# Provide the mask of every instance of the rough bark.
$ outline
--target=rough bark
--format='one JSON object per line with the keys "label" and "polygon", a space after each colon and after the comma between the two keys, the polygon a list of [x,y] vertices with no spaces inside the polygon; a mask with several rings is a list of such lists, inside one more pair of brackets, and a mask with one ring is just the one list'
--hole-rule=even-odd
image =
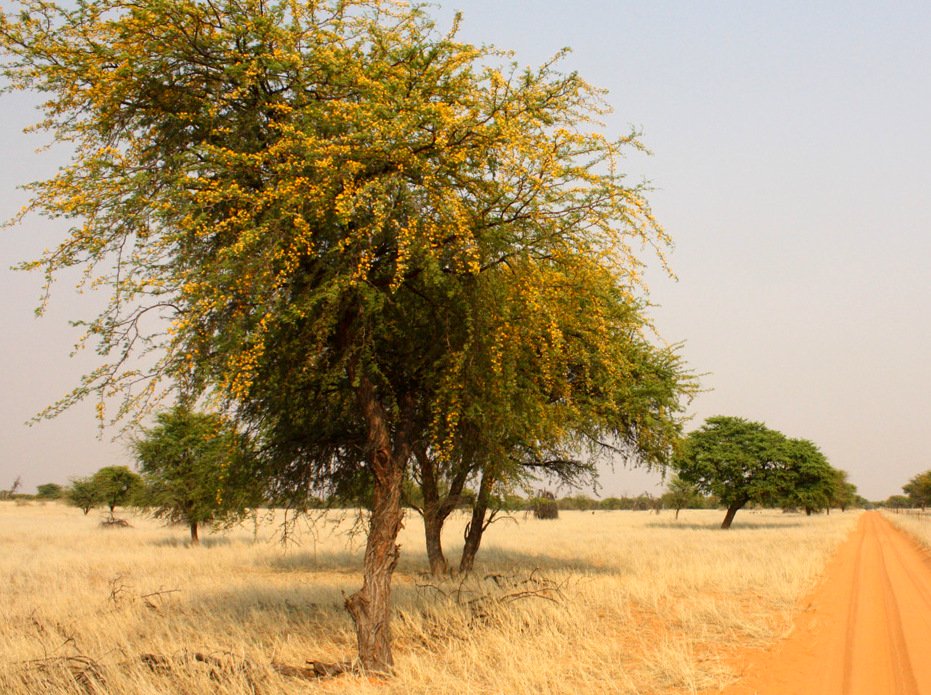
{"label": "rough bark", "polygon": [[433,576],[439,576],[448,573],[448,563],[443,552],[441,536],[444,519],[440,518],[440,503],[435,464],[425,451],[417,451],[417,458],[421,475],[421,487],[423,498],[423,507],[422,511],[425,533],[425,541],[430,571]]}
{"label": "rough bark", "polygon": [[470,469],[462,463],[450,482],[449,492],[444,496],[440,495],[436,463],[424,449],[414,450],[420,468],[420,485],[423,497],[423,505],[422,514],[424,522],[426,548],[432,576],[440,576],[449,573],[449,565],[442,548],[442,530],[446,520],[459,502]]}
{"label": "rough bark", "polygon": [[431,575],[437,577],[447,574],[450,569],[442,547],[441,537],[443,524],[434,510],[428,510],[425,504],[424,513],[424,521],[426,548]]}
{"label": "rough bark", "polygon": [[738,510],[743,507],[746,502],[741,501],[732,503],[728,508],[724,520],[721,525],[721,529],[729,529]]}
{"label": "rough bark", "polygon": [[487,525],[485,518],[490,498],[491,489],[493,482],[492,477],[484,471],[472,512],[472,517],[466,529],[465,536],[465,541],[461,557],[459,569],[460,573],[469,573],[473,568],[475,558],[479,549],[483,533]]}
{"label": "rough bark", "polygon": [[399,546],[395,543],[403,521],[401,502],[401,485],[404,471],[409,455],[404,428],[396,429],[393,444],[390,425],[385,409],[377,399],[373,384],[362,377],[357,392],[359,404],[368,429],[367,437],[374,481],[373,503],[364,559],[363,586],[345,600],[345,606],[355,624],[360,665],[366,672],[389,673],[393,665],[390,630],[390,609],[391,579],[399,557]]}

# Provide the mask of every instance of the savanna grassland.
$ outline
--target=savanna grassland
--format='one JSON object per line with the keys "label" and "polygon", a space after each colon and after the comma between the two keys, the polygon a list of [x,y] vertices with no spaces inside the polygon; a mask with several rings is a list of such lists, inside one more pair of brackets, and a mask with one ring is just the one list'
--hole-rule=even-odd
{"label": "savanna grassland", "polygon": [[931,551],[931,511],[921,511],[913,508],[912,510],[887,510],[883,512],[887,519],[910,535],[929,551]]}
{"label": "savanna grassland", "polygon": [[[421,574],[426,566],[421,520],[409,513],[400,540],[403,549],[394,588],[395,677],[388,681],[351,676],[312,680],[283,673],[310,660],[335,662],[355,653],[355,634],[342,600],[359,586],[363,536],[349,534],[355,515],[330,512],[313,522],[298,522],[288,545],[280,542],[281,516],[250,521],[225,533],[205,535],[202,548],[187,547],[184,530],[130,514],[131,528],[101,529],[101,516],[58,505],[0,503],[0,692],[12,695],[43,693],[294,693],[317,692],[428,693],[685,693],[717,689],[735,678],[729,660],[739,648],[765,645],[788,631],[796,602],[813,588],[828,557],[854,526],[858,512],[808,517],[771,512],[740,512],[731,531],[719,531],[720,511],[684,511],[676,522],[671,512],[562,512],[558,521],[540,521],[521,514],[490,526],[472,578],[436,581]],[[455,557],[466,516],[455,516],[444,538],[450,557]]]}

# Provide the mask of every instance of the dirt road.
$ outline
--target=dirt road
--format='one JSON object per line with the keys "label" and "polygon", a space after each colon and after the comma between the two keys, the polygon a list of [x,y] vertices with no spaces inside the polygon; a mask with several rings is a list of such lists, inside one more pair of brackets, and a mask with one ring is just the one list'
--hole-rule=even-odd
{"label": "dirt road", "polygon": [[730,695],[931,695],[931,557],[875,511],[863,514],[854,533],[846,540],[826,570],[825,578],[807,601],[791,635],[768,652],[748,659],[742,680],[724,692]]}

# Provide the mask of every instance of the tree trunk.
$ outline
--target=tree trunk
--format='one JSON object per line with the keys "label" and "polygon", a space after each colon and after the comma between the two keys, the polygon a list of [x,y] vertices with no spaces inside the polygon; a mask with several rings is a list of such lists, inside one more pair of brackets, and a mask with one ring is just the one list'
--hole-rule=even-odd
{"label": "tree trunk", "polygon": [[680,508],[677,507],[675,510],[675,520],[678,520],[680,511]]}
{"label": "tree trunk", "polygon": [[385,409],[376,398],[374,385],[363,376],[356,391],[360,407],[367,426],[367,436],[374,482],[373,503],[364,559],[363,582],[361,589],[345,599],[345,606],[355,623],[360,664],[365,671],[385,674],[392,670],[393,662],[390,633],[390,603],[391,579],[399,557],[399,546],[395,543],[403,521],[403,512],[400,501],[403,475],[410,453],[407,443],[408,434],[402,426],[395,430],[395,446],[392,445],[389,423]]}
{"label": "tree trunk", "polygon": [[448,562],[443,551],[441,537],[443,525],[443,520],[439,519],[434,510],[430,513],[425,506],[424,513],[424,519],[426,547],[431,576],[438,577],[448,574],[449,569]]}
{"label": "tree trunk", "polygon": [[426,549],[431,574],[436,577],[444,575],[448,572],[448,563],[443,552],[441,535],[445,516],[441,516],[441,507],[435,465],[433,461],[426,452],[418,448],[416,455],[421,474],[421,489],[423,496],[423,508],[422,512],[424,524]]}
{"label": "tree trunk", "polygon": [[721,525],[721,529],[729,529],[738,510],[744,506],[745,502],[735,502],[730,505],[727,510],[726,515]]}
{"label": "tree trunk", "polygon": [[460,573],[464,574],[472,571],[475,557],[479,549],[483,533],[485,529],[485,517],[490,497],[490,492],[493,482],[492,477],[486,470],[483,474],[472,512],[472,517],[466,529],[464,546],[462,552],[459,569]]}
{"label": "tree trunk", "polygon": [[198,521],[191,521],[189,525],[190,529],[191,545],[199,545],[198,526]]}

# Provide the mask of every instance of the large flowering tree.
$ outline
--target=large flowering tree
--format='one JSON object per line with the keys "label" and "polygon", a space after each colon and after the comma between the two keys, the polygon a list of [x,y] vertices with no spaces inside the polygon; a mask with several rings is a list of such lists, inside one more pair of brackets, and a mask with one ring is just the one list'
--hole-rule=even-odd
{"label": "large flowering tree", "polygon": [[[415,446],[424,445],[441,461],[454,455],[467,422],[482,424],[472,389],[506,398],[529,379],[556,409],[531,415],[545,400],[527,401],[524,421],[576,423],[587,392],[616,392],[631,376],[628,363],[614,360],[617,328],[608,299],[638,302],[642,248],[667,244],[639,188],[626,185],[617,169],[620,155],[635,139],[608,140],[597,131],[601,96],[575,74],[560,74],[551,63],[536,70],[518,71],[501,54],[437,34],[422,8],[383,0],[80,0],[77,4],[22,0],[0,16],[0,44],[6,56],[3,73],[12,89],[36,90],[46,97],[40,127],[72,147],[71,161],[50,179],[32,184],[31,212],[72,222],[64,241],[25,266],[45,271],[48,280],[67,267],[84,267],[86,281],[110,289],[110,304],[86,326],[105,361],[48,414],[90,395],[101,403],[122,394],[116,417],[141,412],[166,377],[193,394],[208,392],[276,437],[299,440],[267,470],[283,487],[326,482],[347,466],[361,465],[374,483],[362,588],[345,601],[356,624],[361,665],[385,671],[392,665],[389,626],[391,577],[398,558],[401,483]],[[567,332],[566,310],[584,315],[584,341]],[[508,410],[500,399],[485,411]],[[607,400],[599,417],[612,417]]]}

